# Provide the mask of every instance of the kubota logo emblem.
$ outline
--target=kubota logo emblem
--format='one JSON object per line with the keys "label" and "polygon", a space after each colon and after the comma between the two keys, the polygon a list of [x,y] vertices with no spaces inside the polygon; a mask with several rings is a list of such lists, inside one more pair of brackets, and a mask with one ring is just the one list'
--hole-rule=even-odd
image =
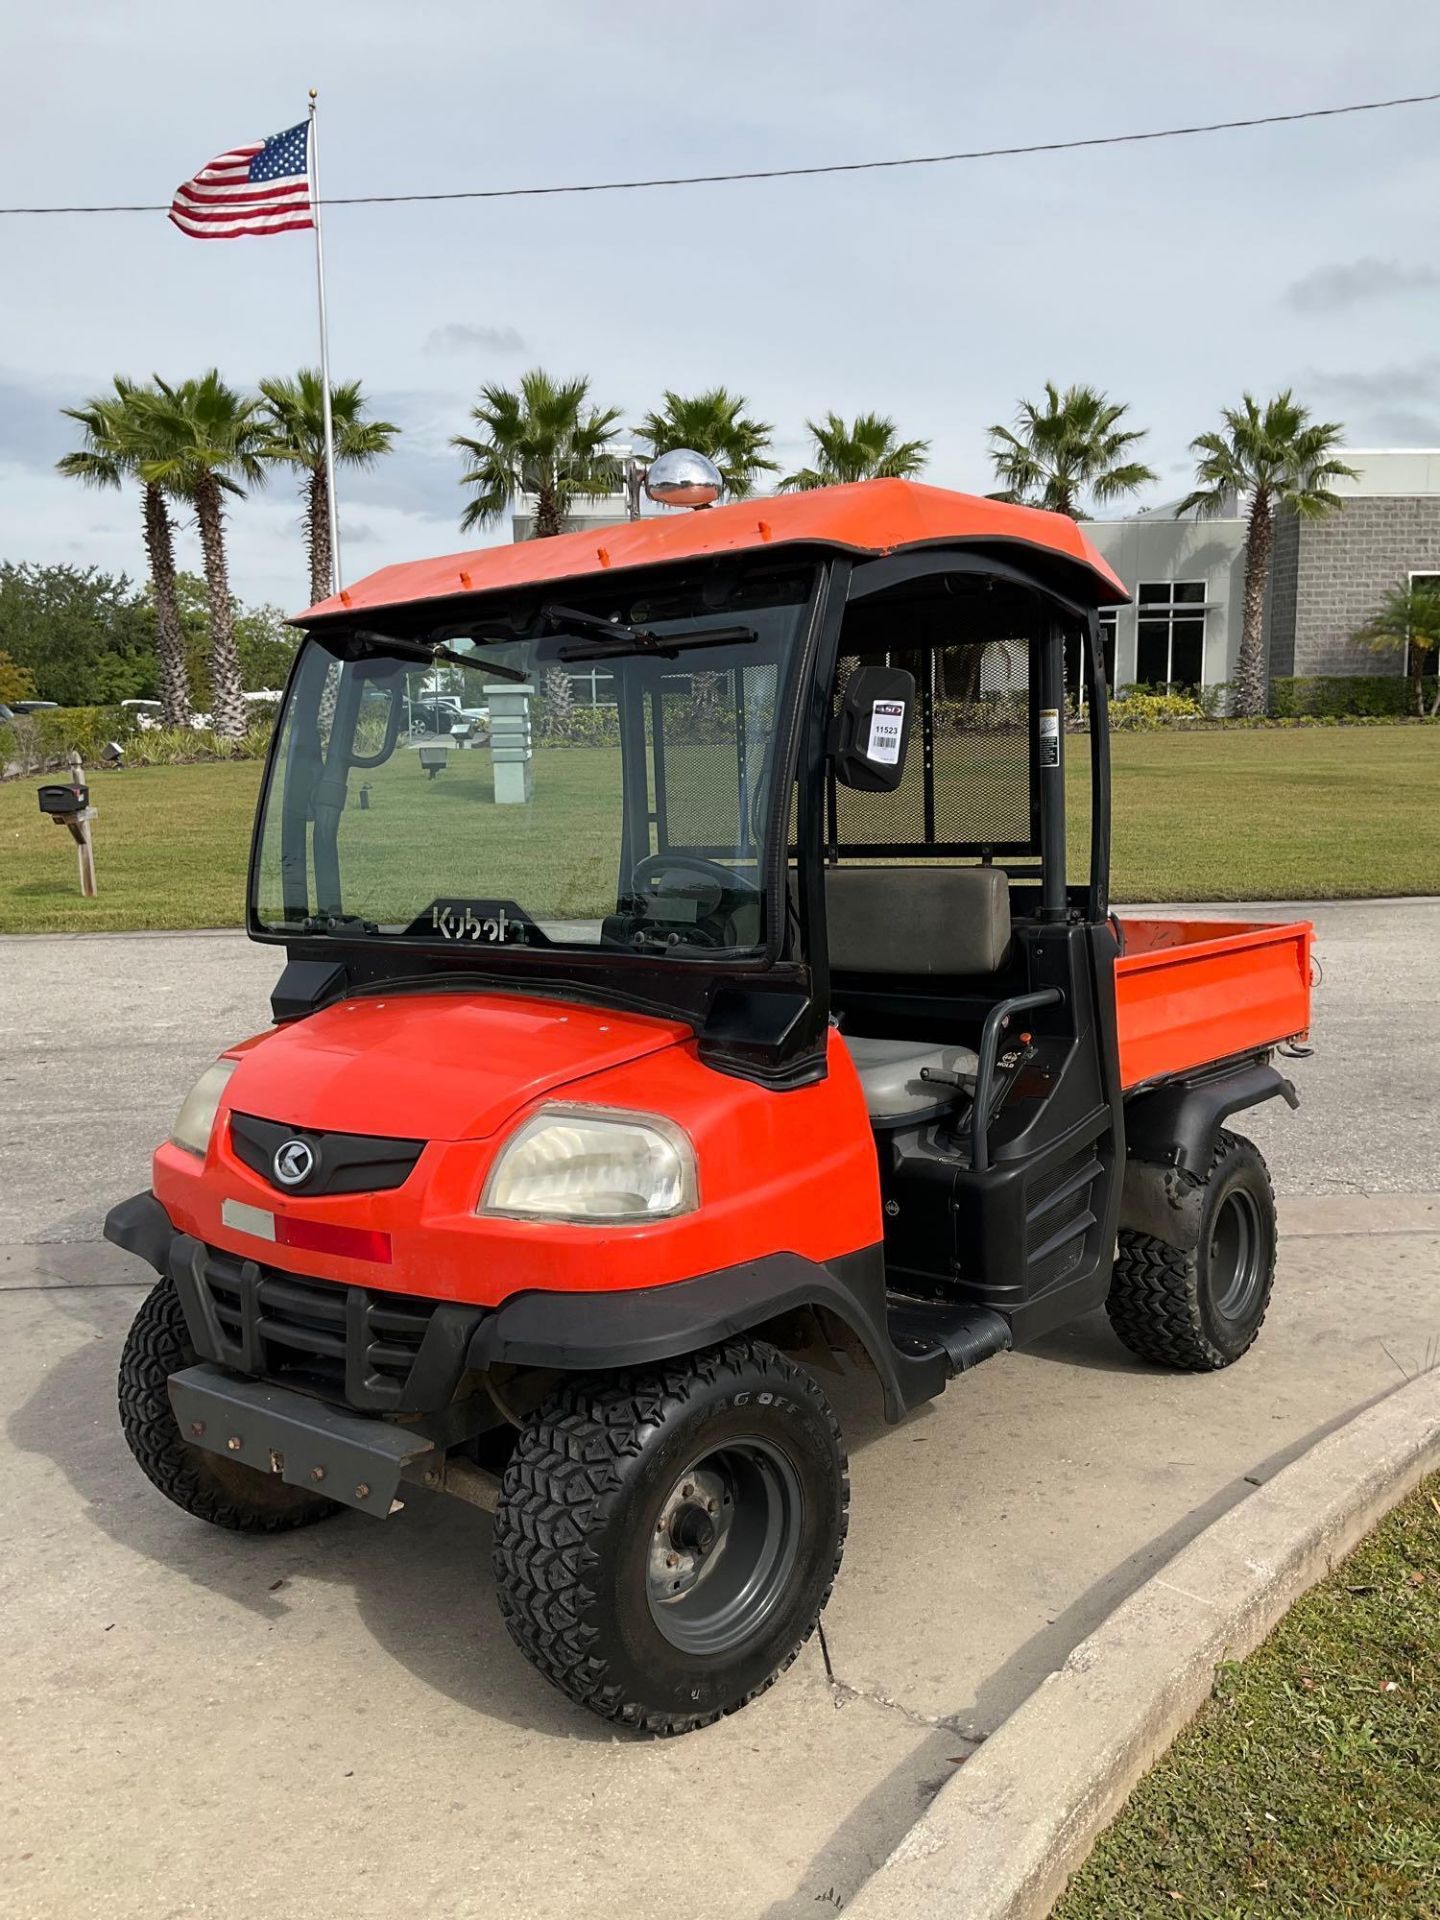
{"label": "kubota logo emblem", "polygon": [[304,1140],[291,1139],[282,1143],[274,1154],[272,1165],[275,1181],[286,1187],[296,1187],[309,1178],[315,1168],[316,1158],[314,1151]]}

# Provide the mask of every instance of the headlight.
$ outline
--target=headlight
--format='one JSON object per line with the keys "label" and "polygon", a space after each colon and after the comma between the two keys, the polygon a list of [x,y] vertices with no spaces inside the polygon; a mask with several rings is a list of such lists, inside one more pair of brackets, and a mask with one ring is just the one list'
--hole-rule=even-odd
{"label": "headlight", "polygon": [[170,1136],[171,1143],[203,1157],[207,1150],[219,1103],[229,1078],[240,1063],[234,1059],[222,1058],[213,1063],[199,1078],[181,1106]]}
{"label": "headlight", "polygon": [[694,1209],[698,1202],[694,1151],[684,1131],[662,1118],[595,1108],[549,1107],[532,1116],[507,1143],[490,1171],[478,1213],[584,1222],[636,1221],[674,1216]]}

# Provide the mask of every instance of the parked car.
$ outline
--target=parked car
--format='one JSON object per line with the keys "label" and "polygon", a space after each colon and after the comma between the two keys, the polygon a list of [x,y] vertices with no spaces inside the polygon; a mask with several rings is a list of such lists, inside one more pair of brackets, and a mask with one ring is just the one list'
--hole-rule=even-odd
{"label": "parked car", "polygon": [[411,733],[449,735],[463,717],[458,700],[435,697],[421,701],[412,702],[409,711]]}
{"label": "parked car", "polygon": [[58,710],[60,703],[49,700],[21,700],[10,703],[12,715],[25,715],[41,711]]}

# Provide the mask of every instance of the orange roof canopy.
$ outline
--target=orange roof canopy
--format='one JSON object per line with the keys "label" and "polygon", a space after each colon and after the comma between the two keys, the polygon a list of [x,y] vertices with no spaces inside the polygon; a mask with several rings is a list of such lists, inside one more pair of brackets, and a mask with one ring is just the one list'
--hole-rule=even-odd
{"label": "orange roof canopy", "polygon": [[638,521],[387,566],[310,609],[299,622],[363,611],[504,590],[780,545],[811,544],[874,555],[937,544],[1017,544],[1062,560],[1074,574],[1074,597],[1098,606],[1128,601],[1128,592],[1076,523],[1067,517],[901,479],[882,479],[737,502],[706,510],[674,510]]}

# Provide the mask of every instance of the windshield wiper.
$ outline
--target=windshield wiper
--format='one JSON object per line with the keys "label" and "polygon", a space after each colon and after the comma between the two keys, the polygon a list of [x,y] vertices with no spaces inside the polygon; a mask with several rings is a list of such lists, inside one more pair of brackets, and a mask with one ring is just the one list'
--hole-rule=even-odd
{"label": "windshield wiper", "polygon": [[542,607],[542,617],[558,634],[574,627],[594,637],[557,649],[557,658],[563,662],[578,662],[640,653],[672,660],[685,650],[755,642],[759,635],[751,628],[740,625],[697,629],[687,634],[660,635],[650,629],[630,626],[557,605]]}
{"label": "windshield wiper", "polygon": [[463,655],[446,646],[376,634],[366,637],[370,644],[389,652],[429,664],[444,662],[492,674],[498,679],[526,684],[530,677],[526,672],[472,655]]}

